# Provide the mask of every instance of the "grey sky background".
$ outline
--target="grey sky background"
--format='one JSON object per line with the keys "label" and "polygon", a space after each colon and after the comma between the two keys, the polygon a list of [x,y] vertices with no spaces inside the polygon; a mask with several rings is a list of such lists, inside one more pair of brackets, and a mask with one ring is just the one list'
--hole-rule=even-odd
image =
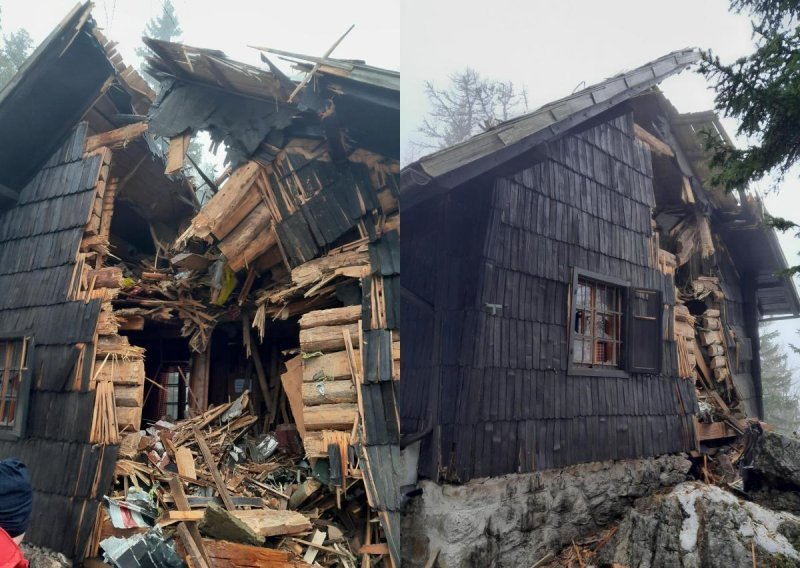
{"label": "grey sky background", "polygon": [[[729,13],[727,0],[673,0],[669,2],[646,0],[589,0],[529,1],[497,0],[478,2],[402,0],[402,75],[401,149],[403,164],[418,157],[410,152],[410,140],[420,140],[417,130],[428,108],[422,82],[432,79],[437,87],[446,87],[448,75],[469,65],[487,77],[527,86],[530,110],[571,93],[583,81],[589,85],[683,47],[710,48],[727,63],[752,51],[751,25],[747,16]],[[662,83],[661,88],[680,113],[713,109],[714,94],[702,76],[689,70]],[[765,191],[772,185],[765,182],[759,189],[770,212],[800,222],[800,169],[787,176],[778,193]],[[800,319],[773,323],[780,330],[783,342],[800,344]],[[800,240],[788,233],[779,237],[788,261],[792,264],[800,264]],[[723,117],[723,125],[741,147],[747,142],[735,137],[737,122]],[[800,357],[792,356],[792,362],[800,369]]]}
{"label": "grey sky background", "polygon": [[[219,49],[231,58],[253,64],[259,64],[259,53],[246,45],[266,46],[320,57],[352,23],[356,26],[334,52],[333,57],[361,59],[372,65],[397,70],[400,64],[399,0],[372,2],[361,0],[339,0],[335,2],[318,0],[298,2],[237,0],[172,0],[183,32],[182,41],[188,45]],[[163,12],[162,0],[96,0],[93,15],[105,34],[119,43],[118,49],[129,64],[135,61],[134,49],[141,46],[140,40],[147,20]],[[3,27],[7,32],[23,26],[37,42],[41,41],[76,4],[78,0],[0,0]]]}

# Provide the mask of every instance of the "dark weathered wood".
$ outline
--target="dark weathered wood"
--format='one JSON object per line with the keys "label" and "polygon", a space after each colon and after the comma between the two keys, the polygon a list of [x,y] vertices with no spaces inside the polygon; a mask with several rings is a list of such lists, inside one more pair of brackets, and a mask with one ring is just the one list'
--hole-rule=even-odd
{"label": "dark weathered wood", "polygon": [[202,433],[196,426],[192,427],[195,439],[214,480],[215,485],[220,496],[227,510],[232,511],[236,509],[225,485],[224,479],[220,475],[217,465]]}

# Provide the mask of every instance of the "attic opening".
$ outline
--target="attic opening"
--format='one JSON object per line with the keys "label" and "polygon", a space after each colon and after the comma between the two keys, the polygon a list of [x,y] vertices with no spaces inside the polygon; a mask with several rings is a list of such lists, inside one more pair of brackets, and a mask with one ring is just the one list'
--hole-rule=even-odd
{"label": "attic opening", "polygon": [[130,203],[118,198],[114,204],[114,211],[110,228],[110,250],[112,254],[123,260],[134,260],[139,255],[155,255],[156,247],[153,237],[148,229],[149,221]]}

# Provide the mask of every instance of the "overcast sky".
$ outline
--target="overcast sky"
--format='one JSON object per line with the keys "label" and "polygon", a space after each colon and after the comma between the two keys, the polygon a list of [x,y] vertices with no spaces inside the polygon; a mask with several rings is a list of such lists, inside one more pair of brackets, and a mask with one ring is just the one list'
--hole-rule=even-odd
{"label": "overcast sky", "polygon": [[[749,18],[729,13],[727,0],[672,0],[668,3],[645,0],[590,0],[530,1],[494,0],[469,6],[470,2],[402,0],[402,79],[401,149],[408,159],[410,140],[419,139],[417,130],[428,108],[422,82],[432,79],[437,87],[446,87],[448,75],[469,66],[488,77],[527,87],[530,110],[569,94],[582,82],[589,85],[684,47],[710,48],[726,62],[751,52],[753,43]],[[662,82],[661,88],[680,113],[713,109],[713,93],[702,76],[689,70]],[[800,184],[796,173],[787,178],[778,193],[764,196],[768,209],[775,214],[800,222]],[[788,235],[779,235],[788,262],[800,264],[800,240]],[[784,342],[800,343],[797,333],[800,319],[775,324],[781,331]],[[735,121],[723,118],[724,127],[733,137],[738,126]],[[800,357],[793,360],[800,368]]]}
{"label": "overcast sky", "polygon": [[[355,27],[335,51],[333,57],[364,59],[371,65],[398,70],[400,62],[399,0],[382,1],[378,3],[361,0],[340,0],[334,1],[306,0],[302,2],[239,0],[172,0],[183,32],[182,40],[189,45],[219,49],[234,59],[255,64],[259,62],[258,52],[246,45],[267,46],[304,54],[321,56],[352,23]],[[163,9],[162,0],[96,0],[93,16],[106,35],[120,43],[118,48],[127,62],[135,60],[134,49],[140,46],[145,24],[152,17],[160,15]],[[0,0],[3,29],[8,32],[20,27],[26,28],[36,41],[41,41],[76,4],[77,0]]]}

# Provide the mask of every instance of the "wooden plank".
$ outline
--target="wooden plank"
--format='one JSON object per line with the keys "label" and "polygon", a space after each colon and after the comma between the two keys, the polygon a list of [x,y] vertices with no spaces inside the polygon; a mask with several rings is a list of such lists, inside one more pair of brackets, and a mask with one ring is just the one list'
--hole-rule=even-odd
{"label": "wooden plank", "polygon": [[210,568],[211,565],[206,561],[200,547],[193,537],[190,533],[185,523],[180,522],[177,527],[177,531],[192,560],[192,565],[201,568]]}
{"label": "wooden plank", "polygon": [[[347,351],[339,351],[305,359],[303,362],[303,382],[312,382],[324,378],[328,380],[334,380],[350,378],[351,374]],[[356,349],[355,354],[357,360],[360,360],[360,351]]]}
{"label": "wooden plank", "polygon": [[[209,555],[205,547],[196,522],[181,522],[178,527],[185,545],[190,541],[194,544],[194,551],[196,556],[199,556],[202,561],[199,565],[203,565],[211,567],[213,566]],[[171,476],[168,481],[170,491],[176,506],[179,510],[186,511],[190,511],[190,505],[183,489],[183,485],[177,477]],[[185,526],[185,530],[180,529],[181,525]]]}
{"label": "wooden plank", "polygon": [[261,166],[255,161],[251,161],[236,169],[214,197],[206,203],[202,210],[192,221],[192,229],[195,235],[200,238],[207,238],[213,233],[218,239],[222,239],[236,227],[261,201],[258,191],[249,191],[258,174],[261,170]]}
{"label": "wooden plank", "polygon": [[187,447],[183,446],[177,448],[175,452],[175,460],[178,472],[181,476],[186,478],[197,479],[194,459],[191,450]]}
{"label": "wooden plank", "polygon": [[389,549],[387,543],[378,543],[376,544],[370,544],[362,545],[359,550],[359,554],[382,555],[389,555]]}
{"label": "wooden plank", "polygon": [[697,436],[700,441],[715,440],[736,436],[739,434],[725,422],[718,422],[706,423],[696,422],[695,426],[696,428]]}
{"label": "wooden plank", "polygon": [[318,406],[308,407],[304,408],[304,423],[307,431],[328,429],[349,431],[352,427],[358,415],[358,409],[356,404],[343,403],[341,404],[327,404]]}
{"label": "wooden plank", "polygon": [[142,409],[141,407],[117,407],[116,413],[118,428],[121,433],[123,430],[136,431],[140,430]]}
{"label": "wooden plank", "polygon": [[194,424],[192,428],[197,444],[210,471],[216,487],[227,511],[234,511],[235,507],[226,488],[225,483],[220,474],[211,452],[201,431]]}
{"label": "wooden plank", "polygon": [[303,561],[308,563],[313,564],[319,552],[319,548],[324,542],[326,538],[326,532],[318,529],[314,533],[311,542],[312,546],[307,549],[303,557]]}
{"label": "wooden plank", "polygon": [[258,204],[236,227],[219,242],[218,246],[226,257],[229,265],[234,271],[238,271],[253,261],[270,248],[276,244],[276,237],[274,232],[270,229],[271,215],[264,204]]}
{"label": "wooden plank", "polygon": [[357,401],[355,386],[351,379],[329,381],[325,380],[305,383],[301,381],[302,399],[302,404],[306,406],[312,406],[335,403],[352,403]]}
{"label": "wooden plank", "polygon": [[298,356],[286,361],[287,372],[281,375],[281,382],[292,412],[298,432],[304,440],[306,433],[303,417],[304,410],[302,389],[303,381],[303,369],[302,358]]}
{"label": "wooden plank", "polygon": [[299,534],[309,531],[312,527],[311,523],[308,517],[296,511],[286,510],[257,509],[238,510],[231,513],[245,523],[259,535],[265,537]]}
{"label": "wooden plank", "polygon": [[248,545],[213,539],[204,539],[205,546],[212,560],[215,568],[305,568],[311,566],[303,562],[290,560],[290,553],[275,549]]}
{"label": "wooden plank", "polygon": [[647,145],[652,150],[657,154],[674,157],[674,152],[670,146],[655,136],[650,133],[642,127],[634,123],[634,133],[636,137]]}
{"label": "wooden plank", "polygon": [[311,353],[319,351],[324,352],[340,351],[344,349],[345,345],[342,333],[343,328],[349,330],[354,343],[354,347],[359,347],[359,332],[357,324],[350,324],[343,326],[323,326],[307,329],[301,329],[300,334],[300,342],[303,352],[307,353]]}
{"label": "wooden plank", "polygon": [[183,167],[191,138],[191,133],[188,132],[171,138],[167,156],[167,161],[165,171],[165,175],[171,175],[181,171]]}
{"label": "wooden plank", "polygon": [[126,407],[141,407],[143,403],[143,396],[144,390],[143,385],[126,385],[114,384],[114,393],[116,405]]}
{"label": "wooden plank", "polygon": [[336,326],[354,323],[358,321],[361,316],[362,308],[360,305],[328,309],[326,310],[317,310],[308,312],[301,316],[299,323],[301,329],[305,329],[322,326]]}
{"label": "wooden plank", "polygon": [[86,138],[85,151],[87,153],[104,146],[111,148],[121,147],[143,135],[148,130],[148,124],[145,122],[138,122],[109,131],[91,136]]}

